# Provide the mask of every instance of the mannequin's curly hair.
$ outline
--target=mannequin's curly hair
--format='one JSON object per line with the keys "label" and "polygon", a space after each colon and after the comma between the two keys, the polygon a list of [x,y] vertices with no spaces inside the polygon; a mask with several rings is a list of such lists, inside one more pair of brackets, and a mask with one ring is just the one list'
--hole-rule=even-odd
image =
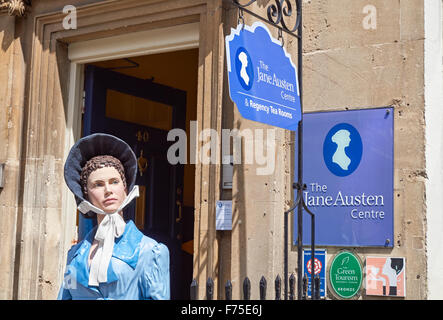
{"label": "mannequin's curly hair", "polygon": [[119,173],[121,177],[125,190],[127,187],[124,168],[121,162],[116,158],[112,156],[108,155],[102,155],[100,156],[96,156],[87,161],[85,165],[83,166],[80,177],[80,182],[85,199],[88,199],[88,191],[87,184],[89,175],[94,171],[101,168],[108,167],[112,167],[116,169]]}

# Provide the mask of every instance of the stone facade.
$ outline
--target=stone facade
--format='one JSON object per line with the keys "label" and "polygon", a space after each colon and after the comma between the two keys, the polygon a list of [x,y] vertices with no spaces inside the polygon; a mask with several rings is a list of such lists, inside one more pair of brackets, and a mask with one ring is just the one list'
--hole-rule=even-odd
{"label": "stone facade", "polygon": [[[197,120],[200,128],[211,128],[220,133],[222,128],[235,129],[267,129],[271,127],[243,119],[229,98],[224,43],[224,38],[238,22],[238,11],[227,1],[216,0],[154,1],[133,0],[120,2],[92,0],[34,0],[24,17],[12,16],[5,10],[0,12],[0,163],[6,163],[5,187],[0,192],[0,299],[55,299],[62,277],[66,253],[75,237],[75,220],[65,212],[70,200],[63,179],[63,163],[70,146],[79,134],[68,123],[69,114],[73,112],[69,99],[71,72],[68,52],[70,43],[190,22],[200,22],[200,34],[197,100]],[[426,188],[427,175],[425,138],[426,130],[424,90],[425,86],[424,65],[425,58],[424,1],[304,0],[303,5],[304,112],[360,109],[391,106],[394,110],[394,226],[394,248],[355,248],[362,260],[366,255],[401,256],[406,258],[407,299],[428,299],[427,217]],[[233,282],[233,299],[241,298],[241,282],[247,275],[255,285],[263,274],[268,280],[283,274],[283,213],[294,201],[292,188],[295,134],[281,129],[275,129],[276,153],[274,175],[256,176],[258,165],[240,164],[234,166],[232,192],[220,189],[221,165],[198,164],[195,169],[194,276],[202,286],[209,276],[215,278],[217,297],[223,298],[224,283],[229,279]],[[215,231],[215,202],[220,199],[233,199],[233,231]],[[65,5],[75,5],[77,9],[77,30],[65,30],[62,25]],[[290,252],[289,272],[296,272],[297,248],[288,244]],[[296,58],[297,41],[284,35],[286,49]],[[267,1],[258,1],[250,9],[266,17]],[[329,260],[341,248],[327,248]],[[251,24],[255,19],[245,13],[245,22]],[[258,287],[252,291],[251,299],[258,298]],[[200,299],[204,297],[204,290],[199,290]]]}

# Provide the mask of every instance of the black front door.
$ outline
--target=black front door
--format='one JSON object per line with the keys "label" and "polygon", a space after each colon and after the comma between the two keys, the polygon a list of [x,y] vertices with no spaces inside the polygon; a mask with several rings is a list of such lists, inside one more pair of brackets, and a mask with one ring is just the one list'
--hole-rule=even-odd
{"label": "black front door", "polygon": [[[185,129],[186,101],[186,92],[156,83],[151,80],[144,80],[94,66],[88,65],[85,70],[85,107],[83,125],[83,135],[100,132],[112,134],[127,142],[132,148],[138,160],[138,171],[136,183],[140,189],[140,196],[137,200],[125,213],[125,218],[133,220],[141,231],[146,235],[166,245],[170,251],[171,299],[185,299],[188,293],[183,291],[182,283],[190,281],[184,278],[181,258],[182,230],[183,172],[183,164],[171,165],[167,158],[167,151],[172,142],[167,141],[168,131],[173,128]],[[88,229],[92,227],[91,223],[85,223],[85,219],[81,219],[79,225],[79,234],[84,235]]]}

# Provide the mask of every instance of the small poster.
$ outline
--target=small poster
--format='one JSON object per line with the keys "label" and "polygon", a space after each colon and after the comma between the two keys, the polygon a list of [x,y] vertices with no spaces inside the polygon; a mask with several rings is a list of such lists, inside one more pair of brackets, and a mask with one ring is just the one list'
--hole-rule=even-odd
{"label": "small poster", "polygon": [[406,297],[405,266],[405,258],[391,257],[366,257],[366,294],[368,295]]}
{"label": "small poster", "polygon": [[219,200],[221,201],[217,201],[216,208],[216,230],[232,230],[232,201],[230,200]]}

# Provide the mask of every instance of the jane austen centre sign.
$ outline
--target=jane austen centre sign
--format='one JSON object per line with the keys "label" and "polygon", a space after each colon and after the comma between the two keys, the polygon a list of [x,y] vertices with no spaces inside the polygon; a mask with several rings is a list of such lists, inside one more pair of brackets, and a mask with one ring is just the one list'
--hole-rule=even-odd
{"label": "jane austen centre sign", "polygon": [[[317,245],[344,246],[378,246],[393,247],[393,108],[387,108],[349,111],[310,113],[304,114],[303,120],[304,126],[303,159],[304,171],[303,176],[307,189],[303,191],[305,203],[316,216],[315,227],[315,240]],[[310,245],[310,219],[306,217],[303,221],[303,244]],[[295,219],[295,230],[297,230],[297,219]]]}
{"label": "jane austen centre sign", "polygon": [[230,97],[237,106],[240,113],[244,118],[282,128],[295,131],[301,118],[300,97],[297,79],[296,67],[292,62],[290,56],[282,46],[280,41],[272,37],[271,33],[262,22],[256,22],[251,26],[239,24],[236,29],[231,29],[231,34],[225,38],[226,46],[228,77],[229,81]]}

